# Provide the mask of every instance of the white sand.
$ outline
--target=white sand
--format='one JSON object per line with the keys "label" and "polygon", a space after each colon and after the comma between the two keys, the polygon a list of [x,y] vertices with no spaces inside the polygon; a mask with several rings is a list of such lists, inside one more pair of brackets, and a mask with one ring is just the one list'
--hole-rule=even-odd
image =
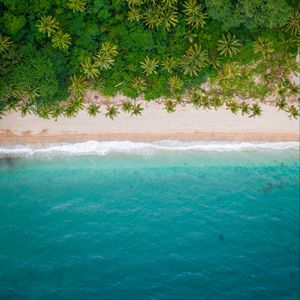
{"label": "white sand", "polygon": [[263,106],[263,117],[251,118],[246,116],[236,115],[225,109],[216,110],[197,110],[190,106],[178,107],[176,113],[167,113],[162,106],[155,103],[148,103],[142,113],[142,116],[132,117],[128,114],[121,112],[119,116],[113,120],[106,118],[103,112],[96,117],[89,117],[85,111],[81,111],[76,118],[61,118],[57,121],[51,120],[46,120],[30,115],[22,118],[19,113],[8,113],[0,122],[0,144],[15,144],[29,142],[42,142],[98,140],[149,140],[168,139],[191,140],[263,140],[290,141],[299,140],[299,120],[290,120],[286,113],[269,106]]}

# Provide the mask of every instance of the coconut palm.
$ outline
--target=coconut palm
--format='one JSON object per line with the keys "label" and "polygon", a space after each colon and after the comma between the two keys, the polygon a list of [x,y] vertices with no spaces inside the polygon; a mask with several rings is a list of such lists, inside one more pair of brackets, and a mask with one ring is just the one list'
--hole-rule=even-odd
{"label": "coconut palm", "polygon": [[139,8],[133,7],[132,7],[128,13],[128,20],[131,21],[139,21],[141,20],[143,15],[142,14]]}
{"label": "coconut palm", "polygon": [[176,105],[172,100],[168,100],[163,104],[165,104],[165,108],[168,113],[172,113],[176,111]]}
{"label": "coconut palm", "polygon": [[134,77],[132,80],[132,86],[134,89],[138,94],[142,93],[145,89],[146,88],[146,84],[145,80],[141,77]]}
{"label": "coconut palm", "polygon": [[203,12],[203,8],[202,5],[198,4],[196,0],[186,0],[184,3],[183,7],[184,7],[183,11],[185,15],[185,19],[187,24],[194,28],[203,28],[205,23],[205,19],[207,18],[206,14]]}
{"label": "coconut palm", "polygon": [[152,29],[161,25],[162,20],[161,19],[161,12],[158,6],[153,5],[149,7],[148,8],[143,14],[145,23],[150,29]]}
{"label": "coconut palm", "polygon": [[119,113],[118,108],[116,106],[112,105],[111,106],[107,106],[106,110],[108,111],[105,114],[105,116],[110,118],[112,121]]}
{"label": "coconut palm", "polygon": [[56,122],[58,119],[58,117],[62,116],[64,111],[63,107],[58,103],[52,107],[50,114],[51,118],[53,118]]}
{"label": "coconut palm", "polygon": [[143,62],[140,62],[142,68],[144,73],[149,76],[150,75],[154,73],[157,74],[156,69],[158,66],[158,60],[154,58],[152,59],[147,56]]}
{"label": "coconut palm", "polygon": [[168,72],[168,73],[172,73],[175,68],[176,68],[178,64],[176,59],[174,57],[170,56],[168,57],[167,57],[163,60],[161,64],[162,64],[162,68]]}
{"label": "coconut palm", "polygon": [[257,41],[254,44],[254,48],[253,46],[254,53],[260,53],[264,56],[262,57],[265,58],[267,57],[274,51],[272,42],[270,42],[267,38],[261,37],[259,37]]}
{"label": "coconut palm", "polygon": [[178,21],[178,14],[175,8],[170,8],[172,7],[165,9],[161,12],[161,22],[160,22],[163,27],[168,31],[173,27],[174,27],[177,25]]}
{"label": "coconut palm", "polygon": [[226,102],[226,105],[228,109],[230,109],[231,112],[235,114],[238,112],[240,107],[239,106],[234,100],[230,100]]}
{"label": "coconut palm", "polygon": [[101,53],[106,56],[113,58],[118,55],[118,46],[115,44],[109,41],[105,41],[107,42],[102,43],[100,50],[100,54]]}
{"label": "coconut palm", "polygon": [[102,44],[100,49],[96,55],[95,56],[95,61],[97,65],[100,69],[104,69],[107,70],[111,68],[113,64],[118,53],[118,46],[115,44],[109,41],[107,41]]}
{"label": "coconut palm", "polygon": [[181,79],[176,75],[171,77],[170,77],[168,81],[169,89],[172,93],[174,93],[181,90],[183,86],[183,83]]}
{"label": "coconut palm", "polygon": [[56,32],[55,32],[52,38],[52,43],[54,48],[58,48],[60,50],[64,50],[68,49],[71,44],[71,38],[69,34],[68,33],[64,33],[60,30]]}
{"label": "coconut palm", "polygon": [[43,33],[46,33],[48,37],[52,37],[50,36],[57,31],[59,27],[59,25],[55,18],[51,16],[42,16],[40,20],[37,25],[36,25],[39,31]]}
{"label": "coconut palm", "polygon": [[240,105],[240,107],[242,115],[249,114],[250,112],[250,107],[248,103],[246,102],[242,102]]}
{"label": "coconut palm", "polygon": [[189,43],[193,43],[194,41],[194,39],[196,39],[198,35],[194,32],[192,30],[188,30],[190,31],[185,32],[184,39],[186,39]]}
{"label": "coconut palm", "polygon": [[77,96],[83,95],[86,91],[88,89],[89,85],[85,78],[81,75],[72,75],[70,79],[71,79],[71,84],[68,88],[69,92]]}
{"label": "coconut palm", "polygon": [[295,10],[293,14],[289,20],[288,21],[286,25],[286,31],[290,31],[292,35],[299,36],[300,34],[300,12],[296,10]]}
{"label": "coconut palm", "polygon": [[132,104],[131,112],[131,116],[136,116],[141,115],[141,113],[144,109],[145,108],[141,107],[141,104],[134,104],[133,106]]}
{"label": "coconut palm", "polygon": [[252,117],[261,116],[262,114],[262,110],[260,106],[256,103],[255,104],[254,103],[250,109],[251,113],[250,117]]}
{"label": "coconut palm", "polygon": [[177,4],[178,0],[161,0],[162,3],[164,7],[168,7],[166,8],[173,7]]}
{"label": "coconut palm", "polygon": [[210,98],[210,102],[211,106],[213,106],[215,109],[216,110],[222,106],[223,105],[223,101],[221,97],[217,96],[212,96],[214,97]]}
{"label": "coconut palm", "polygon": [[5,36],[4,37],[1,33],[0,35],[0,53],[8,52],[10,50],[12,43],[12,42],[9,37]]}
{"label": "coconut palm", "polygon": [[189,99],[191,104],[196,108],[196,109],[201,107],[201,96],[198,92],[194,91],[190,94],[190,95]]}
{"label": "coconut palm", "polygon": [[22,103],[20,107],[21,116],[24,117],[28,114],[32,114],[34,111],[32,102],[24,102],[26,103]]}
{"label": "coconut palm", "polygon": [[84,74],[85,75],[89,78],[93,78],[93,79],[99,76],[99,72],[98,63],[94,63],[89,55],[81,62],[81,68]]}
{"label": "coconut palm", "polygon": [[133,105],[130,101],[126,101],[122,103],[121,106],[123,112],[127,112],[128,114],[132,109]]}
{"label": "coconut palm", "polygon": [[287,112],[289,113],[289,117],[292,118],[298,119],[299,117],[299,110],[293,105],[292,105],[288,107]]}
{"label": "coconut palm", "polygon": [[231,57],[236,54],[240,51],[239,49],[242,45],[238,39],[235,38],[237,37],[233,34],[232,36],[230,33],[225,34],[227,35],[223,34],[221,39],[218,40],[217,47],[221,55],[227,56]]}
{"label": "coconut palm", "polygon": [[68,7],[74,12],[83,12],[85,9],[87,3],[86,0],[69,0],[67,4]]}
{"label": "coconut palm", "polygon": [[50,119],[50,107],[46,105],[40,105],[42,106],[38,106],[36,110],[36,114],[41,118],[46,119]]}
{"label": "coconut palm", "polygon": [[145,1],[146,0],[126,0],[128,4],[129,7],[137,7],[142,5]]}
{"label": "coconut palm", "polygon": [[201,45],[194,44],[186,51],[182,59],[181,60],[180,64],[183,69],[185,75],[193,76],[194,75],[198,75],[198,74],[202,68],[206,67],[208,63],[208,54],[207,50],[203,50],[201,46]]}
{"label": "coconut palm", "polygon": [[100,105],[99,105],[95,103],[91,103],[88,107],[88,115],[91,116],[95,117],[100,111]]}
{"label": "coconut palm", "polygon": [[280,110],[285,110],[287,106],[288,103],[287,102],[284,97],[281,97],[277,99],[275,103],[275,106]]}

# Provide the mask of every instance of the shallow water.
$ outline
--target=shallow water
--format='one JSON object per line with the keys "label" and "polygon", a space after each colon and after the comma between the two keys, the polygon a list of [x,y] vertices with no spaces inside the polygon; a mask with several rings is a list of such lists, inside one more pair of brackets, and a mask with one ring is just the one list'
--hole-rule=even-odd
{"label": "shallow water", "polygon": [[238,151],[166,151],[128,154],[120,153],[108,154],[103,156],[37,155],[0,160],[0,299],[299,299],[299,152],[293,148],[288,150]]}

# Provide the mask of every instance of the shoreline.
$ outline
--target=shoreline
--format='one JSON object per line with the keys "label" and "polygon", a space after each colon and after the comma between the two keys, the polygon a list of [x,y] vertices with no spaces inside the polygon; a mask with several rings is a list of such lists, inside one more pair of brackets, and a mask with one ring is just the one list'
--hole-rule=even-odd
{"label": "shoreline", "polygon": [[263,117],[251,118],[244,116],[236,115],[225,109],[216,110],[197,110],[191,106],[179,107],[175,113],[167,113],[158,103],[146,103],[142,116],[134,117],[122,112],[115,120],[107,119],[102,113],[95,117],[90,117],[85,111],[81,111],[77,117],[71,119],[63,117],[58,120],[45,120],[33,115],[29,115],[23,118],[16,112],[9,113],[0,120],[0,145],[15,145],[28,143],[82,142],[91,140],[100,141],[143,141],[148,142],[160,140],[203,141],[267,141],[271,142],[290,141],[299,141],[299,119],[289,119],[285,112],[279,111],[275,108],[267,105],[263,105]]}

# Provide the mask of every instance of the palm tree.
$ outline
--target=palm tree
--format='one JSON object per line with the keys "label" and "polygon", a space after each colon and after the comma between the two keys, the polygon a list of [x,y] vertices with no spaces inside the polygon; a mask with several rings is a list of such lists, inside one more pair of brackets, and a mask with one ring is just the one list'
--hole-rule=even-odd
{"label": "palm tree", "polygon": [[207,50],[202,50],[201,45],[194,44],[186,51],[180,63],[184,71],[184,74],[189,76],[198,75],[198,74],[202,68],[206,67],[208,62],[208,54]]}
{"label": "palm tree", "polygon": [[74,12],[83,12],[85,9],[87,3],[86,0],[69,0],[67,4],[68,7]]}
{"label": "palm tree", "polygon": [[0,35],[0,53],[8,52],[10,50],[12,43],[12,42],[9,37],[5,36],[4,37],[1,33]]}
{"label": "palm tree", "polygon": [[105,114],[105,116],[110,118],[112,121],[119,113],[118,108],[116,106],[112,105],[111,106],[107,106],[106,110],[108,111]]}
{"label": "palm tree", "polygon": [[293,14],[289,20],[288,21],[286,27],[286,31],[290,31],[292,35],[299,36],[300,34],[300,12],[296,10],[295,10]]}
{"label": "palm tree", "polygon": [[267,38],[261,37],[254,43],[254,48],[253,46],[254,53],[260,53],[264,56],[262,57],[265,58],[269,56],[274,50],[273,47],[273,45]]}
{"label": "palm tree", "polygon": [[54,48],[58,48],[60,50],[64,50],[68,49],[71,44],[71,38],[69,34],[68,33],[64,33],[60,30],[53,35],[52,40],[53,46]]}
{"label": "palm tree", "polygon": [[185,15],[185,19],[187,24],[194,28],[203,28],[205,23],[205,20],[207,17],[205,13],[203,13],[203,9],[202,5],[198,4],[196,0],[186,0],[183,6],[185,6],[184,7],[183,11]]}
{"label": "palm tree", "polygon": [[115,44],[109,41],[102,43],[100,50],[98,52],[95,56],[95,61],[98,67],[100,67],[100,69],[104,69],[106,70],[111,68],[113,64],[118,53],[118,46]]}
{"label": "palm tree", "polygon": [[81,67],[83,72],[88,78],[92,78],[92,79],[96,78],[99,74],[98,63],[93,63],[91,58],[92,57],[88,56],[81,62]]}
{"label": "palm tree", "polygon": [[141,115],[141,113],[144,109],[145,108],[141,107],[141,104],[134,104],[131,109],[132,110],[131,115],[132,117],[133,115],[136,116]]}
{"label": "palm tree", "polygon": [[215,109],[216,110],[222,106],[223,105],[223,101],[221,97],[217,96],[213,96],[210,100],[210,103]]}
{"label": "palm tree", "polygon": [[141,20],[143,15],[142,14],[139,8],[133,7],[132,7],[128,13],[128,20],[132,22],[133,21],[139,21]]}
{"label": "palm tree", "polygon": [[146,0],[126,0],[128,4],[128,5],[130,8],[133,7],[137,7],[142,5],[145,1]]}
{"label": "palm tree", "polygon": [[196,109],[201,107],[201,95],[195,91],[193,91],[190,95],[190,101],[191,103]]}
{"label": "palm tree", "polygon": [[32,114],[34,112],[33,108],[33,104],[30,102],[24,102],[26,103],[22,103],[20,107],[21,115],[23,117],[24,117],[28,114]]}
{"label": "palm tree", "polygon": [[253,113],[249,116],[252,117],[261,116],[262,114],[262,110],[260,106],[256,103],[255,104],[254,103],[250,109],[250,111]]}
{"label": "palm tree", "polygon": [[172,28],[170,27],[174,27],[177,25],[178,21],[178,16],[177,12],[175,8],[169,7],[171,8],[164,9],[161,14],[161,23],[164,28],[168,31]]}
{"label": "palm tree", "polygon": [[287,106],[288,103],[287,102],[285,99],[286,98],[281,97],[277,99],[275,103],[275,106],[280,110],[285,110]]}
{"label": "palm tree", "polygon": [[51,111],[50,114],[53,119],[55,119],[55,121],[57,121],[59,116],[61,116],[62,115],[64,111],[62,106],[58,103],[57,104],[53,106]]}
{"label": "palm tree", "polygon": [[240,105],[240,107],[242,115],[249,114],[250,112],[250,107],[248,103],[246,102],[242,102]]}
{"label": "palm tree", "polygon": [[223,33],[222,38],[223,39],[218,40],[217,47],[221,55],[227,56],[231,57],[239,52],[239,49],[242,45],[238,39],[236,39],[236,37],[234,34],[232,35],[229,33],[225,35]]}
{"label": "palm tree", "polygon": [[226,105],[228,109],[230,109],[231,112],[235,114],[237,113],[239,109],[239,106],[234,100],[230,100],[226,102]]}
{"label": "palm tree", "polygon": [[140,62],[142,68],[144,73],[149,76],[150,75],[154,73],[157,74],[156,69],[158,66],[158,60],[154,58],[152,59],[151,59],[147,56],[143,62]]}
{"label": "palm tree", "polygon": [[163,6],[168,8],[170,7],[174,7],[174,5],[176,5],[178,0],[161,0],[163,5]]}
{"label": "palm tree", "polygon": [[100,111],[100,105],[99,105],[95,103],[91,103],[88,107],[88,112],[89,116],[91,116],[95,117]]}
{"label": "palm tree", "polygon": [[151,29],[152,29],[161,25],[162,20],[161,19],[161,12],[158,6],[153,5],[149,7],[148,7],[144,14],[143,13],[145,24]]}
{"label": "palm tree", "polygon": [[78,75],[72,75],[70,79],[71,79],[71,84],[68,88],[69,92],[77,96],[83,95],[86,91],[88,89],[89,85],[85,78],[81,75],[77,76]]}
{"label": "palm tree", "polygon": [[168,56],[170,57],[166,57],[162,62],[162,65],[163,69],[167,71],[168,73],[172,73],[174,69],[178,66],[177,60],[172,56]]}
{"label": "palm tree", "polygon": [[171,77],[170,77],[168,81],[170,91],[173,93],[174,93],[181,90],[183,86],[183,83],[181,79],[176,75]]}
{"label": "palm tree", "polygon": [[100,53],[106,56],[113,58],[118,55],[118,46],[115,44],[109,41],[105,41],[107,42],[102,43],[100,50]]}
{"label": "palm tree", "polygon": [[130,101],[127,101],[123,102],[121,106],[122,106],[122,108],[123,112],[127,112],[128,113],[131,111],[133,106],[131,102]]}
{"label": "palm tree", "polygon": [[48,37],[49,37],[59,29],[59,25],[55,18],[51,16],[42,16],[38,24],[35,26],[37,26],[39,31],[43,33],[46,33]]}
{"label": "palm tree", "polygon": [[176,107],[175,103],[171,100],[167,100],[166,102],[165,100],[165,108],[168,113],[172,113],[176,111]]}
{"label": "palm tree", "polygon": [[138,94],[142,93],[145,89],[146,88],[146,84],[145,80],[141,77],[136,77],[132,79],[132,87],[136,90]]}
{"label": "palm tree", "polygon": [[42,106],[38,106],[36,112],[39,117],[45,119],[49,119],[50,117],[50,110],[49,106],[45,105],[40,105]]}
{"label": "palm tree", "polygon": [[292,105],[288,107],[287,112],[289,113],[289,117],[292,118],[298,119],[299,117],[299,110],[293,105]]}

